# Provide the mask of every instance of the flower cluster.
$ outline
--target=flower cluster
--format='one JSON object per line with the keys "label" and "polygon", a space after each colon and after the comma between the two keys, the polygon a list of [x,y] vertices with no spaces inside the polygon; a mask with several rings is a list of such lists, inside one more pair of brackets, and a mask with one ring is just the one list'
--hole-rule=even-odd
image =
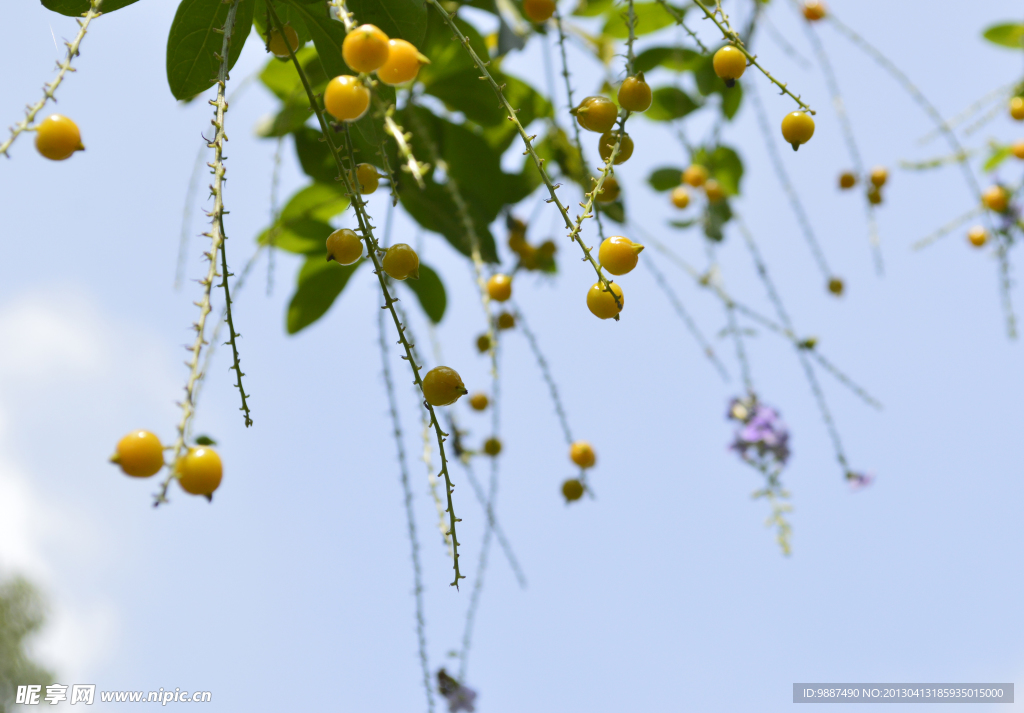
{"label": "flower cluster", "polygon": [[745,461],[763,469],[770,468],[776,472],[782,469],[790,455],[789,442],[789,432],[776,410],[759,402],[756,396],[752,394],[745,398],[735,398],[730,402],[727,417],[732,420],[739,422],[730,449],[736,451]]}
{"label": "flower cluster", "polygon": [[447,700],[450,713],[457,713],[457,711],[464,710],[472,713],[476,710],[474,705],[477,694],[474,690],[464,686],[446,672],[443,667],[437,673],[439,693]]}

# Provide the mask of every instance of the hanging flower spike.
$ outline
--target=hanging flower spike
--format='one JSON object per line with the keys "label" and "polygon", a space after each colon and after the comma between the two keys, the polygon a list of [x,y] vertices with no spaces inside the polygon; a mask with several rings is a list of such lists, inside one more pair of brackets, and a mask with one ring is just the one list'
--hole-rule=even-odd
{"label": "hanging flower spike", "polygon": [[[740,422],[729,449],[737,451],[744,460],[758,465],[769,466],[773,465],[778,469],[783,468],[790,455],[789,442],[789,431],[774,408],[759,403],[755,394],[745,398],[735,398],[730,402],[727,418]],[[758,461],[752,457],[751,451],[756,451]],[[764,462],[772,459],[774,463]]]}
{"label": "hanging flower spike", "polygon": [[851,492],[857,492],[871,485],[875,479],[875,474],[870,472],[860,473],[851,471],[846,474],[846,479],[850,484]]}
{"label": "hanging flower spike", "polygon": [[450,713],[457,713],[457,711],[464,710],[472,713],[476,710],[474,705],[477,694],[474,690],[464,686],[448,674],[443,667],[437,673],[439,693],[447,700]]}

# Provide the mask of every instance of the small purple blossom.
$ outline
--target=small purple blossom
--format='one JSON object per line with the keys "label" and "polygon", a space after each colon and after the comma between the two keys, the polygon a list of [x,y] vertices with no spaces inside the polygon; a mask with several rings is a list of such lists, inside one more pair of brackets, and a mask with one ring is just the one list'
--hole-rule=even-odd
{"label": "small purple blossom", "polygon": [[475,711],[475,700],[477,693],[473,690],[464,686],[448,674],[443,667],[437,673],[439,693],[447,700],[450,713],[456,713],[462,709],[471,713]]}
{"label": "small purple blossom", "polygon": [[870,472],[866,473],[859,473],[851,471],[846,474],[846,477],[850,484],[851,491],[855,492],[863,489],[871,485],[875,479],[875,474]]}
{"label": "small purple blossom", "polygon": [[735,398],[730,402],[727,417],[739,422],[730,449],[738,452],[744,460],[762,466],[774,466],[781,469],[785,464],[790,454],[788,430],[775,408],[759,403],[756,396],[752,395],[744,399]]}

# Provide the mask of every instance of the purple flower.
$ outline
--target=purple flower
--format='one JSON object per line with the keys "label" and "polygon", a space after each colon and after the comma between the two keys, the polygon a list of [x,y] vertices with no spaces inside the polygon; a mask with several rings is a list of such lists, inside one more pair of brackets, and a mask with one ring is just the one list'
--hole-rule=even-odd
{"label": "purple flower", "polygon": [[437,673],[439,693],[447,700],[450,713],[457,713],[457,711],[463,710],[473,713],[475,709],[474,705],[477,694],[474,690],[464,686],[448,674],[443,667]]}
{"label": "purple flower", "polygon": [[739,422],[730,449],[737,451],[744,460],[768,466],[772,460],[779,467],[784,466],[790,454],[788,430],[775,409],[758,402],[756,396],[752,395],[744,399],[735,398],[730,402],[727,417]]}
{"label": "purple flower", "polygon": [[851,491],[855,492],[863,489],[871,485],[875,479],[875,473],[859,473],[851,471],[846,474],[846,477],[850,484]]}

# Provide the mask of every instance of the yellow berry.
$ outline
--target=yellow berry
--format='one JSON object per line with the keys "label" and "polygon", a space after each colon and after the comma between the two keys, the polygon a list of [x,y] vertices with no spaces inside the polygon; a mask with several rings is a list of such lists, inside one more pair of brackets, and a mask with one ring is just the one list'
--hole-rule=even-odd
{"label": "yellow berry", "polygon": [[343,265],[352,265],[362,257],[363,242],[353,230],[343,228],[335,231],[326,240],[327,260],[334,260]]}
{"label": "yellow berry", "polygon": [[1024,97],[1017,96],[1012,98],[1010,102],[1010,113],[1012,118],[1018,121],[1024,121]]}
{"label": "yellow berry", "polygon": [[585,129],[599,133],[605,133],[612,129],[617,119],[618,109],[612,101],[602,96],[592,96],[584,99],[575,111],[578,123]]}
{"label": "yellow berry", "polygon": [[151,477],[164,467],[163,447],[158,437],[150,432],[143,430],[139,430],[126,435],[118,442],[115,453],[110,459],[111,462],[117,464],[125,474],[134,477]]}
{"label": "yellow berry", "polygon": [[869,202],[873,205],[878,205],[883,202],[883,198],[880,190],[877,186],[873,186],[867,190],[867,195]]}
{"label": "yellow berry", "polygon": [[676,208],[685,209],[690,204],[690,195],[688,190],[683,186],[678,186],[671,191],[671,202]]}
{"label": "yellow berry", "polygon": [[1009,197],[1005,189],[998,185],[993,185],[985,190],[982,195],[982,202],[986,208],[995,212],[1003,212],[1007,209]]}
{"label": "yellow berry", "polygon": [[504,302],[511,298],[512,292],[512,278],[504,274],[496,274],[490,277],[486,285],[488,294],[491,300],[498,302]]}
{"label": "yellow berry", "polygon": [[486,409],[489,404],[489,399],[487,395],[481,392],[477,392],[470,397],[469,402],[472,408],[477,411],[482,411]]}
{"label": "yellow berry", "polygon": [[815,126],[814,121],[808,113],[802,112],[791,112],[785,116],[782,122],[782,134],[787,143],[791,144],[796,151],[801,144],[807,143],[814,134]]}
{"label": "yellow berry", "polygon": [[593,467],[596,462],[596,455],[590,443],[586,441],[577,441],[571,444],[570,451],[570,458],[576,465],[584,469]]}
{"label": "yellow berry", "polygon": [[845,287],[843,280],[837,277],[829,278],[828,285],[828,289],[833,295],[840,296],[843,294]]}
{"label": "yellow berry", "polygon": [[630,112],[645,112],[652,104],[652,90],[645,80],[644,76],[641,71],[636,76],[628,77],[624,80],[618,91],[618,98],[620,106]]}
{"label": "yellow berry", "polygon": [[522,6],[524,14],[534,23],[542,23],[547,21],[553,14],[556,7],[555,0],[523,0]]}
{"label": "yellow berry", "polygon": [[1011,147],[1011,151],[1016,158],[1024,160],[1024,140],[1018,140],[1013,143]]}
{"label": "yellow berry", "polygon": [[886,168],[879,166],[872,169],[870,176],[870,180],[873,185],[880,188],[886,184],[888,177],[888,172]]}
{"label": "yellow berry", "polygon": [[50,160],[59,161],[69,158],[75,151],[84,150],[79,130],[75,122],[68,118],[58,114],[53,114],[37,124],[36,131],[35,146],[39,153]]}
{"label": "yellow berry", "polygon": [[350,172],[349,175],[350,180],[358,184],[359,193],[366,195],[374,193],[377,189],[379,184],[380,176],[376,169],[373,165],[366,163],[361,163],[356,166],[355,175]]}
{"label": "yellow berry", "polygon": [[845,190],[853,187],[856,183],[856,176],[851,172],[843,172],[839,178],[839,184],[840,188]]}
{"label": "yellow berry", "polygon": [[644,246],[633,242],[628,238],[620,236],[613,236],[604,240],[599,249],[599,260],[602,266],[610,273],[618,276],[626,274],[636,267],[639,253],[643,250]]}
{"label": "yellow berry", "polygon": [[432,369],[424,376],[422,386],[424,396],[428,403],[434,406],[445,406],[454,403],[462,396],[468,393],[459,374],[454,370],[445,366],[440,366]]}
{"label": "yellow berry", "polygon": [[710,203],[717,203],[721,201],[725,198],[725,193],[724,189],[718,181],[714,179],[708,179],[704,186],[705,193],[707,198]]}
{"label": "yellow berry", "polygon": [[[606,163],[611,155],[619,135],[618,131],[603,133],[599,141],[599,153],[603,161]],[[624,134],[621,140],[618,152],[612,164],[618,165],[627,161],[632,155],[634,148],[634,142],[628,134]]]}
{"label": "yellow berry", "polygon": [[324,93],[324,104],[327,111],[336,119],[342,121],[355,121],[364,115],[369,105],[370,93],[368,89],[362,85],[357,77],[350,75],[341,75],[331,80],[328,84]]}
{"label": "yellow berry", "polygon": [[176,467],[176,471],[180,485],[187,492],[194,495],[201,495],[211,499],[213,494],[221,484],[223,471],[220,457],[213,449],[205,446],[189,449],[186,455],[180,459]]}
{"label": "yellow berry", "polygon": [[734,87],[735,82],[745,73],[747,58],[741,51],[732,45],[726,45],[719,49],[713,57],[713,67],[716,74],[719,78],[723,79],[728,87]]}
{"label": "yellow berry", "polygon": [[492,457],[498,456],[502,449],[502,443],[498,438],[493,437],[485,441],[483,449],[486,454]]}
{"label": "yellow berry", "polygon": [[974,226],[969,229],[967,236],[970,243],[975,247],[979,248],[985,245],[988,239],[988,232],[981,226]]}
{"label": "yellow berry", "polygon": [[384,83],[392,86],[404,84],[415,79],[422,64],[428,63],[427,58],[420,53],[412,43],[402,39],[390,39],[388,43],[389,48],[388,57],[385,63],[376,70],[378,78]]}
{"label": "yellow berry", "polygon": [[491,342],[490,337],[486,334],[482,334],[477,338],[476,342],[476,346],[479,353],[485,353],[490,350]]}
{"label": "yellow berry", "polygon": [[806,0],[802,9],[804,17],[809,21],[817,21],[822,19],[826,13],[826,9],[824,3],[819,0]]}
{"label": "yellow berry", "polygon": [[289,48],[293,52],[297,50],[299,46],[299,39],[296,30],[289,25],[285,23],[283,34],[274,28],[270,30],[267,46],[270,52],[279,58],[290,58],[290,53]]}
{"label": "yellow berry", "polygon": [[419,279],[419,262],[418,255],[408,244],[399,243],[387,248],[382,263],[382,267],[386,274],[396,280]]}
{"label": "yellow berry", "polygon": [[[606,289],[601,282],[596,282],[587,292],[587,306],[594,315],[601,319],[607,319],[612,318],[619,314],[624,306],[624,299],[621,288],[615,283],[610,283],[611,293]],[[619,297],[617,302],[615,296]]]}
{"label": "yellow berry", "polygon": [[346,35],[342,47],[342,53],[345,63],[356,72],[365,73],[372,72],[383,66],[387,62],[389,54],[389,38],[383,31],[371,24],[364,24],[354,29]]}
{"label": "yellow berry", "polygon": [[515,319],[514,315],[508,312],[503,312],[498,315],[497,321],[497,325],[500,330],[507,330],[515,327]]}
{"label": "yellow berry", "polygon": [[618,181],[614,176],[607,176],[603,182],[601,191],[597,195],[596,200],[600,203],[611,203],[616,201],[620,195],[621,191]]}
{"label": "yellow berry", "polygon": [[709,175],[707,168],[701,165],[695,164],[686,168],[681,175],[681,179],[684,183],[697,188],[703,186]]}
{"label": "yellow berry", "polygon": [[562,486],[562,493],[568,503],[578,500],[583,496],[585,488],[583,484],[577,479],[567,479]]}

